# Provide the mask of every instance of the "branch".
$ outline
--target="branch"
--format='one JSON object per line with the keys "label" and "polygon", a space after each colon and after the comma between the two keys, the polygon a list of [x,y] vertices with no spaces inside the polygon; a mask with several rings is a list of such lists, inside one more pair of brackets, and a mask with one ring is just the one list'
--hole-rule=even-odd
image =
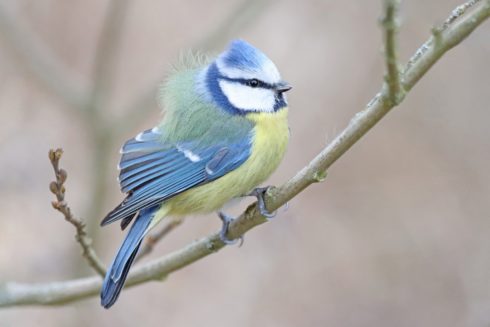
{"label": "branch", "polygon": [[[302,170],[281,187],[269,190],[266,196],[267,208],[272,211],[283,205],[311,184],[323,180],[325,176],[325,171],[392,109],[394,104],[389,100],[388,90],[384,87],[368,104],[364,110],[354,116],[346,128]],[[20,305],[49,305],[66,303],[97,294],[102,283],[98,276],[81,279],[43,284],[25,284],[10,282],[0,286],[0,307]],[[490,0],[486,0],[483,4],[465,17],[461,17],[462,21],[458,24],[442,32],[438,46],[432,43],[428,43],[428,48],[415,60],[411,62],[411,66],[405,68],[401,75],[402,85],[406,90],[410,90],[430,69],[440,58],[443,54],[461,42],[477,27],[490,16]],[[131,271],[127,280],[127,286],[132,286],[152,280],[160,280],[169,274],[225,247],[217,233],[210,236],[200,239],[177,251],[143,265],[137,266]],[[252,228],[266,221],[259,213],[256,203],[247,208],[244,213],[230,224],[228,237],[233,239],[237,238]]]}
{"label": "branch", "polygon": [[471,0],[457,7],[452,11],[450,16],[445,20],[441,27],[439,27],[440,31],[443,31],[450,27],[458,18],[465,14],[466,11],[480,2],[482,1],[480,0]]}
{"label": "branch", "polygon": [[74,217],[65,199],[65,189],[64,184],[67,178],[67,172],[63,169],[59,168],[59,162],[63,153],[63,149],[49,150],[49,158],[54,170],[54,172],[57,180],[50,183],[50,190],[56,197],[56,201],[52,202],[52,207],[62,213],[66,220],[74,226],[76,230],[76,239],[82,249],[82,254],[85,258],[90,266],[101,276],[104,277],[105,273],[105,267],[97,256],[94,249],[91,245],[92,241],[87,235],[84,222]]}
{"label": "branch", "polygon": [[[409,60],[403,71],[402,83],[406,93],[411,89],[431,66],[446,52],[458,44],[463,40],[478,26],[488,17],[488,8],[490,5],[490,0],[471,0],[457,7],[445,21],[441,27],[432,29],[432,37],[421,46]],[[463,16],[469,9],[482,2],[481,5],[466,17]],[[455,26],[451,29],[448,28],[460,19],[462,19],[459,25]],[[414,69],[415,64],[418,67]]]}
{"label": "branch", "polygon": [[404,92],[400,79],[400,72],[398,67],[397,50],[397,42],[396,37],[398,30],[398,21],[397,16],[400,0],[384,0],[385,15],[382,19],[382,25],[384,29],[385,47],[385,58],[387,73],[385,78],[388,88],[388,97],[394,107],[403,100]]}

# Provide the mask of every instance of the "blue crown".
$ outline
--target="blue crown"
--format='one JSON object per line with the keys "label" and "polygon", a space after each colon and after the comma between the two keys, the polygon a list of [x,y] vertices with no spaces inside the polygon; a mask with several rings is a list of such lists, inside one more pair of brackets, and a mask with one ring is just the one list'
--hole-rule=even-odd
{"label": "blue crown", "polygon": [[254,47],[250,44],[242,40],[235,40],[231,42],[227,51],[223,53],[223,61],[227,66],[236,68],[244,70],[251,69],[260,69],[265,60],[266,61],[269,60],[265,54],[258,49]]}

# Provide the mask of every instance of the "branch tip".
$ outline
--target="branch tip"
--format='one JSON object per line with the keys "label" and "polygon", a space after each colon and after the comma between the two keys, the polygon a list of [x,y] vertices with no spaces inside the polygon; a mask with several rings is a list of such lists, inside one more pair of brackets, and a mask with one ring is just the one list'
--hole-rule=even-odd
{"label": "branch tip", "polygon": [[105,276],[105,267],[97,256],[95,250],[91,247],[92,241],[87,235],[85,223],[81,220],[74,217],[65,199],[66,190],[64,184],[68,176],[66,170],[59,168],[59,162],[64,151],[60,148],[54,150],[50,150],[48,155],[54,171],[56,180],[49,183],[49,190],[56,196],[56,200],[51,202],[52,206],[64,216],[65,220],[72,224],[75,227],[76,231],[75,239],[80,245],[82,249],[82,254],[85,258],[90,266],[101,276]]}

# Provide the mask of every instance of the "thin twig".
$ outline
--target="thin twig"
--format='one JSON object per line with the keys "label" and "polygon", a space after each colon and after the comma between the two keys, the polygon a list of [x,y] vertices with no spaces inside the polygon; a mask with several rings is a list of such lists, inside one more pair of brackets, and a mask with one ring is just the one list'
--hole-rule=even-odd
{"label": "thin twig", "polygon": [[466,11],[480,2],[482,0],[471,0],[455,8],[451,13],[451,14],[444,22],[439,28],[441,32],[447,29],[452,24],[460,17],[465,14]]}
{"label": "thin twig", "polygon": [[385,79],[385,81],[388,87],[388,98],[394,106],[401,102],[404,96],[404,91],[401,84],[400,77],[400,73],[398,65],[397,42],[397,35],[399,22],[398,21],[398,13],[400,0],[384,0],[384,16],[381,21],[383,27],[385,43],[385,60],[387,72]]}
{"label": "thin twig", "polygon": [[[471,0],[457,7],[452,11],[450,16],[446,19],[442,25],[433,27],[431,33],[432,31],[432,37],[427,40],[412,56],[405,67],[405,71],[409,70],[425,53],[425,52],[434,47],[435,48],[439,47],[439,43],[441,35],[445,31],[450,27],[457,21],[471,8],[483,0]],[[488,5],[488,0],[485,0],[484,6]]]}
{"label": "thin twig", "polygon": [[[403,70],[402,85],[407,93],[425,73],[444,53],[458,44],[467,36],[484,20],[488,17],[488,12],[490,5],[490,0],[478,1],[481,4],[471,13],[466,10],[457,17],[460,24],[454,24],[442,31],[434,33],[435,29],[431,29],[433,34],[411,57]],[[467,8],[473,7],[475,1],[471,0],[460,6]],[[448,18],[446,21],[450,21],[453,23],[457,20]],[[453,11],[450,17],[455,16]],[[464,16],[463,13],[469,13]],[[413,66],[417,66],[416,70]],[[432,60],[433,57],[437,60]]]}
{"label": "thin twig", "polygon": [[167,224],[162,228],[156,232],[146,237],[144,246],[140,249],[135,259],[135,262],[139,261],[145,256],[152,252],[156,244],[166,236],[172,231],[182,224],[183,219],[173,218],[169,218]]}
{"label": "thin twig", "polygon": [[63,153],[62,149],[58,148],[58,149],[49,151],[49,158],[54,170],[56,181],[50,182],[50,190],[56,197],[56,201],[52,202],[52,207],[62,213],[66,220],[74,226],[76,230],[76,239],[82,249],[82,254],[89,264],[97,273],[103,277],[105,274],[105,270],[104,266],[96,254],[92,246],[92,241],[88,236],[85,229],[85,223],[79,219],[74,217],[69,206],[65,200],[65,188],[64,184],[67,178],[67,172],[59,167],[59,162]]}
{"label": "thin twig", "polygon": [[[350,148],[393,108],[390,102],[386,101],[388,94],[385,87],[370,101],[364,110],[354,116],[346,128],[304,168],[281,187],[270,190],[266,196],[267,209],[275,210],[294,197],[309,185],[323,179],[326,170]],[[97,276],[75,280],[40,284],[26,284],[11,282],[0,285],[0,307],[4,307],[20,305],[48,305],[61,304],[77,300],[97,294],[101,285],[101,281]],[[160,280],[169,274],[225,247],[218,234],[214,234],[194,242],[179,250],[143,265],[137,266],[130,272],[127,281],[127,287],[153,280]],[[466,16],[462,22],[442,32],[440,45],[436,49],[433,45],[410,67],[406,69],[402,79],[404,88],[409,91],[430,69],[440,58],[446,52],[458,44],[469,35],[490,16],[490,0],[486,0],[485,4],[480,6]],[[247,208],[241,216],[230,224],[228,238],[235,239],[257,225],[264,223],[265,219],[261,216],[255,203]]]}

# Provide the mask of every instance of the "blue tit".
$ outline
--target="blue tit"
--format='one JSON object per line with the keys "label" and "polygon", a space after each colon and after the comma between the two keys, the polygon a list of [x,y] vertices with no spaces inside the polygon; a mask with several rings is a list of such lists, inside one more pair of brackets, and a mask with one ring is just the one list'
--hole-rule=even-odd
{"label": "blue tit", "polygon": [[[101,291],[101,305],[107,309],[115,303],[123,286],[129,270],[144,237],[159,221],[168,216],[182,216],[194,213],[207,213],[219,210],[231,199],[247,195],[258,185],[266,180],[278,166],[284,156],[289,137],[287,100],[285,92],[292,88],[283,81],[274,63],[262,52],[243,40],[234,40],[224,52],[214,59],[189,58],[168,78],[161,91],[161,98],[165,113],[162,122],[157,126],[139,134],[125,143],[121,150],[122,156],[118,167],[121,191],[128,196],[102,220],[101,226],[120,220],[122,229],[135,220],[106,274]],[[222,239],[226,242],[227,215],[219,214],[224,220]],[[256,192],[259,202],[264,210],[262,192]]]}

